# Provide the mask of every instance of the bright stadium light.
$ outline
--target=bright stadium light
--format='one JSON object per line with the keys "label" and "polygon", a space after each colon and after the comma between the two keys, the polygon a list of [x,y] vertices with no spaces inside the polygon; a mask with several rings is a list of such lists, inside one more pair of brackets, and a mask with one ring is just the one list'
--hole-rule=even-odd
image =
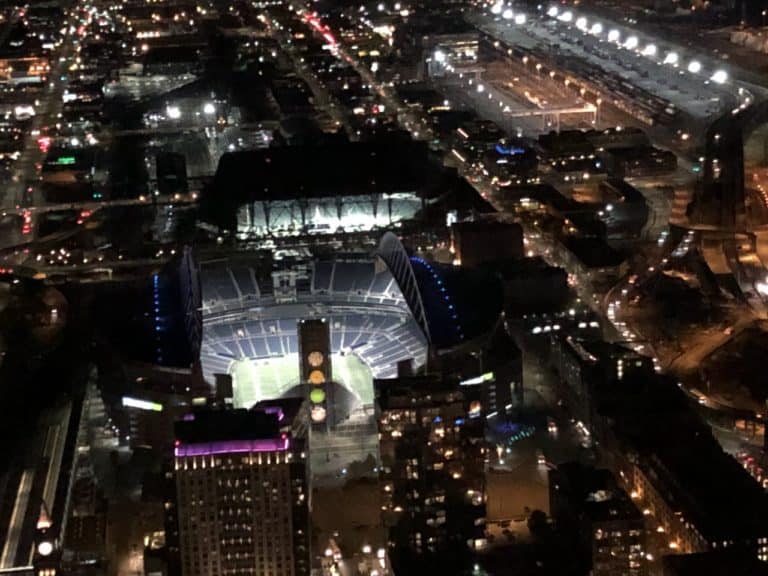
{"label": "bright stadium light", "polygon": [[593,35],[598,35],[602,33],[603,31],[603,26],[602,24],[598,22],[599,23],[594,23],[591,28],[590,31]]}
{"label": "bright stadium light", "polygon": [[211,115],[215,114],[216,110],[214,104],[209,102],[205,104],[203,108],[203,112],[207,115]]}
{"label": "bright stadium light", "polygon": [[495,15],[499,15],[502,13],[503,9],[503,3],[501,2],[496,2],[491,8],[491,13]]}
{"label": "bright stadium light", "polygon": [[608,34],[608,41],[613,42],[618,42],[620,38],[620,33],[617,29],[612,29]]}
{"label": "bright stadium light", "polygon": [[553,18],[558,16],[559,10],[556,6],[553,6],[548,9],[547,14],[548,16]]}
{"label": "bright stadium light", "polygon": [[169,119],[176,120],[181,117],[181,111],[179,107],[177,106],[168,106],[166,109],[166,113]]}
{"label": "bright stadium light", "polygon": [[723,70],[718,70],[709,78],[714,82],[718,84],[724,84],[728,79],[728,73]]}
{"label": "bright stadium light", "polygon": [[643,53],[643,55],[651,57],[656,55],[657,53],[657,48],[655,44],[649,44],[644,48]]}
{"label": "bright stadium light", "polygon": [[583,31],[587,29],[587,19],[584,17],[580,17],[576,20],[575,24],[578,29]]}
{"label": "bright stadium light", "polygon": [[514,15],[514,12],[510,9],[508,8],[503,11],[502,16],[503,19],[509,20],[513,19]]}
{"label": "bright stadium light", "polygon": [[679,60],[679,55],[675,52],[668,52],[666,55],[664,60],[664,64],[677,65]]}
{"label": "bright stadium light", "polygon": [[441,50],[436,50],[433,56],[435,61],[439,63],[442,63],[446,61],[446,54]]}
{"label": "bright stadium light", "polygon": [[687,68],[689,72],[695,74],[699,73],[702,69],[702,66],[700,62],[696,60],[694,60],[689,63],[688,68]]}
{"label": "bright stadium light", "polygon": [[568,23],[572,21],[573,19],[573,13],[570,11],[564,11],[559,17],[558,15],[558,20]]}
{"label": "bright stadium light", "polygon": [[485,89],[483,84],[478,84],[476,89],[478,93],[482,93],[484,90]]}
{"label": "bright stadium light", "polygon": [[525,14],[519,13],[515,15],[514,20],[515,24],[520,25],[522,25],[526,23],[527,19]]}
{"label": "bright stadium light", "polygon": [[637,48],[639,41],[637,37],[635,36],[630,36],[626,41],[624,45],[626,48],[631,50]]}

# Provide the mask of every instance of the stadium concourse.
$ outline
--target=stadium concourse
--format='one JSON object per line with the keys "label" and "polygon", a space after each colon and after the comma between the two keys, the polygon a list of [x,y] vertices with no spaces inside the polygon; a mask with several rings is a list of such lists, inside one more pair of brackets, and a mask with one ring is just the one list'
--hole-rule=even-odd
{"label": "stadium concourse", "polygon": [[392,377],[396,374],[398,361],[412,359],[416,367],[426,361],[427,340],[392,274],[382,261],[366,254],[326,260],[295,261],[289,269],[264,274],[257,262],[246,259],[230,259],[201,263],[203,316],[202,369],[207,382],[214,383],[216,373],[232,375],[235,404],[247,407],[262,399],[280,396],[299,383],[297,323],[301,318],[321,317],[327,319],[330,325],[334,379],[354,394],[362,406],[373,403],[372,378]]}

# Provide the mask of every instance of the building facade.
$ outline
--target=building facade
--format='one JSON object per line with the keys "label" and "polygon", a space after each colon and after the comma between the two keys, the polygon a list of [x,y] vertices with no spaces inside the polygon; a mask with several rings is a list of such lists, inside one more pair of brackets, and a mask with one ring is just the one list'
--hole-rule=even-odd
{"label": "building facade", "polygon": [[484,430],[480,390],[476,386],[462,387],[447,384],[441,378],[428,376],[375,381],[379,421],[383,520],[387,529],[390,554],[395,572],[410,573],[428,567],[438,574],[442,565],[454,570],[471,561],[473,550],[484,547],[485,492],[484,487]]}
{"label": "building facade", "polygon": [[309,479],[305,449],[307,421],[302,401],[259,404],[251,410],[210,411],[198,413],[176,425],[175,467],[181,563],[183,576],[233,576],[238,575],[301,576],[310,574],[309,553]]}

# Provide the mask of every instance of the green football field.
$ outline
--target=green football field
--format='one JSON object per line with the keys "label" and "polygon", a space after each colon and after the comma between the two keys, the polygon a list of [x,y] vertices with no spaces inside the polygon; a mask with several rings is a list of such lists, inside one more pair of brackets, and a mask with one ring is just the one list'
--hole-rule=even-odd
{"label": "green football field", "polygon": [[[230,370],[233,380],[234,404],[236,408],[248,408],[260,400],[277,398],[299,382],[299,365],[298,354],[290,354],[282,357],[254,360],[239,360],[232,363]],[[364,405],[373,402],[372,374],[368,368],[357,356],[333,354],[331,358],[333,374],[333,379],[352,391]]]}

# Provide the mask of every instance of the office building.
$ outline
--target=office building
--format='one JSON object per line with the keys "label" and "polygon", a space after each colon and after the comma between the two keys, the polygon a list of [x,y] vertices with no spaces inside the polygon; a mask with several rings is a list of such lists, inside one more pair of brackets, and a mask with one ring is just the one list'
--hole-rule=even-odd
{"label": "office building", "polygon": [[301,576],[309,574],[309,490],[306,451],[307,416],[303,401],[297,399],[256,405],[252,410],[207,411],[195,413],[176,424],[175,467],[181,564],[183,576],[233,576],[239,574],[255,574],[275,576]]}

